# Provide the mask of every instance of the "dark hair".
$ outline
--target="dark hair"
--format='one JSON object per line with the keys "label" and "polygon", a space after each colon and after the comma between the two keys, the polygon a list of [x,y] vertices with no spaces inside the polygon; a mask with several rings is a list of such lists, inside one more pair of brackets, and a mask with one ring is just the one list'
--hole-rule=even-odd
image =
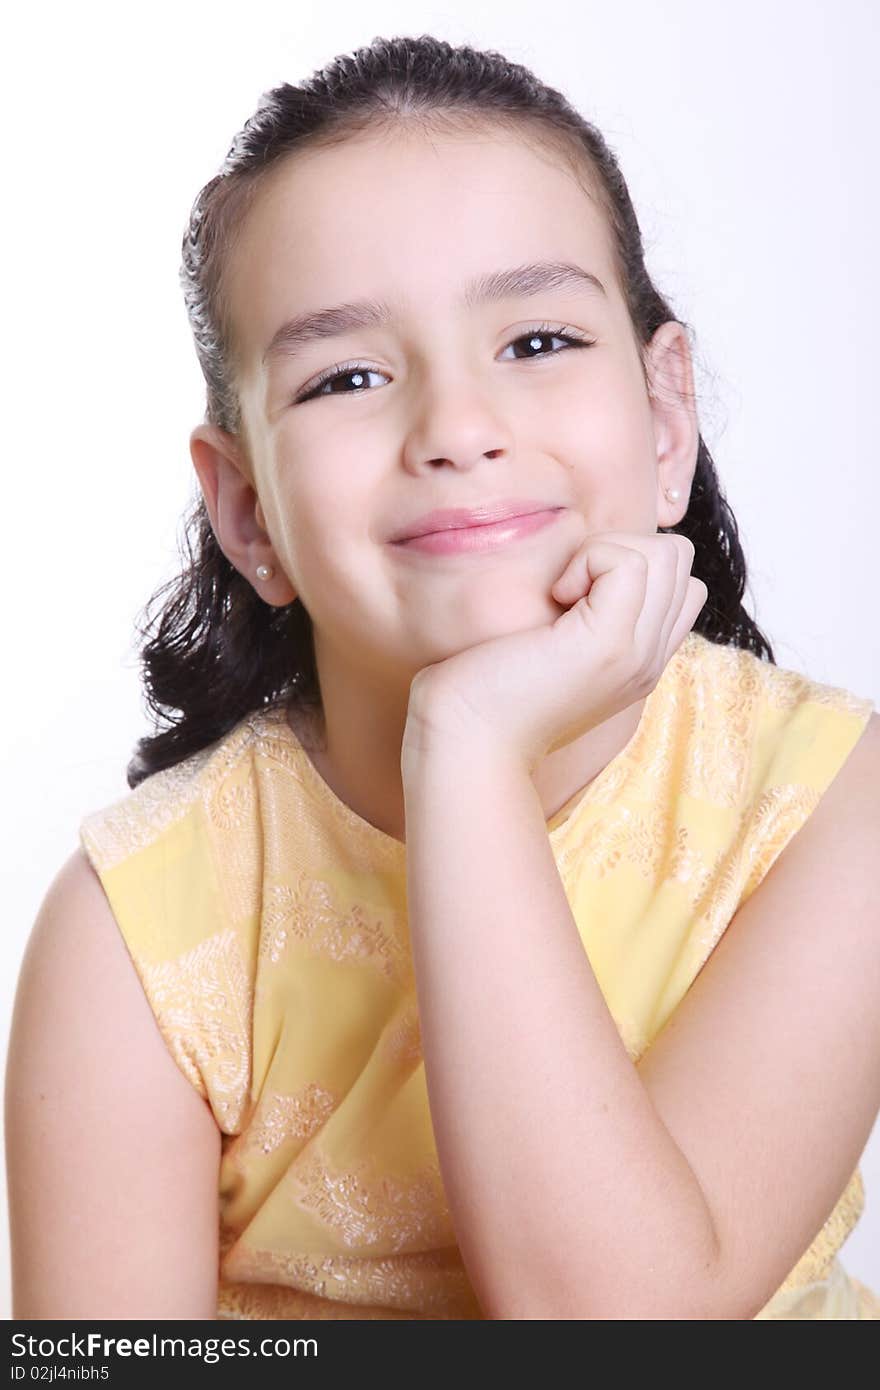
{"label": "dark hair", "polygon": [[[620,168],[601,134],[559,93],[495,51],[478,51],[426,36],[383,39],[334,60],[299,87],[286,83],[265,93],[230,148],[219,172],[196,197],[182,244],[181,284],[207,391],[205,420],[246,441],[236,386],[237,343],[224,288],[229,255],[252,202],[272,170],[288,154],[336,145],[355,135],[409,122],[433,129],[485,128],[487,121],[535,141],[565,160],[606,216],[615,268],[637,342],[646,346],[662,323],[677,318],[648,275],[639,225]],[[311,620],[299,598],[284,607],[268,605],[220,550],[199,488],[183,523],[189,559],[179,575],[152,594],[145,611],[168,593],[155,634],[140,648],[148,704],[170,727],[140,740],[125,774],[130,787],[216,742],[252,711],[270,706],[322,712]],[[735,519],[722,493],[709,450],[700,434],[697,462],[686,514],[673,530],[690,538],[696,550],[691,572],[706,583],[709,596],[692,629],[719,644],[742,647],[775,664],[770,644],[741,604],[747,571]]]}

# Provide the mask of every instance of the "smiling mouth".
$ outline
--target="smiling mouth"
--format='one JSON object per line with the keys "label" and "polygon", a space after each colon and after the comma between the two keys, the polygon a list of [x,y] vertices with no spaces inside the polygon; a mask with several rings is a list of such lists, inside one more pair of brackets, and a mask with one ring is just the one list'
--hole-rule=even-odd
{"label": "smiling mouth", "polygon": [[439,530],[392,543],[397,549],[431,555],[475,554],[494,550],[537,533],[546,527],[566,509],[554,508],[510,517],[500,521]]}

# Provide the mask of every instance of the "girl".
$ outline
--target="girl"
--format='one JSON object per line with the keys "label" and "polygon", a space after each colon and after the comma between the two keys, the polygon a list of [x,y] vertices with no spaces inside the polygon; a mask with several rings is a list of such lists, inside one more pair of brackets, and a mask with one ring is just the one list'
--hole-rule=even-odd
{"label": "girl", "polygon": [[614,155],[565,98],[504,57],[423,37],[379,40],[296,86],[269,91],[196,201],[183,244],[182,282],[208,398],[189,445],[199,485],[195,549],[143,654],[151,705],[171,726],[140,742],[123,799],[83,819],[79,847],[47,892],[21,973],[6,1086],[15,1117],[8,1162],[17,1318],[878,1318],[880,1302],[836,1257],[865,1200],[857,1165],[880,1105],[880,948],[870,885],[880,825],[880,724],[871,700],[782,669],[743,604],[744,556],[696,417],[688,336],[647,274],[638,222]]}

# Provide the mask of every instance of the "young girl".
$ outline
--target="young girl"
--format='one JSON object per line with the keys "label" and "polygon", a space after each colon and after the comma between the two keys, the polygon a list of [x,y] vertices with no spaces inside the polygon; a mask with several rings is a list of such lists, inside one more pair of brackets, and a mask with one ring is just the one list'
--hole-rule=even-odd
{"label": "young girl", "polygon": [[422,37],[380,41],[264,98],[195,204],[183,244],[183,289],[207,389],[207,415],[190,436],[198,485],[195,549],[143,654],[151,705],[171,726],[140,741],[123,798],[83,819],[79,847],[49,888],[21,968],[7,1082],[15,1318],[486,1318],[543,1319],[878,1318],[880,1302],[837,1258],[865,1202],[858,1163],[880,1106],[880,939],[873,879],[880,822],[880,722],[870,699],[781,668],[743,604],[744,556],[696,417],[688,336],[647,274],[638,222],[613,153],[564,97],[503,57]]}

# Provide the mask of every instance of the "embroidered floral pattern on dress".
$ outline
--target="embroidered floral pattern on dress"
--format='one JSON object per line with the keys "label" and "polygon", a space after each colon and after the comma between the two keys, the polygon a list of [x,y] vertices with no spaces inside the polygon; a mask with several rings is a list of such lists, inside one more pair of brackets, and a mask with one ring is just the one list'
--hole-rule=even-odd
{"label": "embroidered floral pattern on dress", "polygon": [[298,1152],[327,1120],[339,1102],[339,1097],[311,1081],[298,1094],[284,1095],[270,1092],[262,1097],[246,1130],[232,1140],[224,1151],[224,1162],[241,1169],[247,1165],[253,1155],[269,1156],[285,1146],[294,1144]]}
{"label": "embroidered floral pattern on dress", "polygon": [[455,1239],[438,1165],[432,1162],[412,1177],[406,1178],[374,1173],[371,1159],[367,1157],[343,1169],[337,1168],[328,1154],[312,1148],[307,1159],[292,1165],[285,1182],[297,1204],[335,1234],[346,1248],[364,1254],[379,1250],[394,1252],[418,1252],[427,1248],[454,1244]]}
{"label": "embroidered floral pattern on dress", "polygon": [[268,893],[264,935],[261,940],[260,955],[276,966],[290,947],[296,946],[311,953],[326,955],[335,961],[366,963],[403,987],[413,978],[411,958],[405,948],[403,933],[387,928],[382,920],[369,917],[360,903],[344,910],[338,907],[329,884],[303,875],[293,885],[275,884]]}
{"label": "embroidered floral pattern on dress", "polygon": [[80,838],[96,871],[109,870],[152,843],[168,828],[185,815],[203,791],[200,780],[211,760],[210,750],[206,750],[177,765],[153,775],[110,806],[86,816],[80,823]]}
{"label": "embroidered floral pattern on dress", "polygon": [[389,1064],[395,1068],[406,1068],[417,1065],[423,1060],[420,1024],[417,1006],[414,998],[408,1005],[399,1019],[386,1030],[383,1043],[383,1052]]}
{"label": "embroidered floral pattern on dress", "polygon": [[[481,1317],[478,1300],[469,1282],[457,1247],[406,1254],[397,1254],[376,1258],[278,1252],[266,1250],[249,1251],[238,1260],[227,1259],[226,1270],[246,1271],[248,1282],[282,1283],[301,1293],[351,1306],[379,1306],[399,1311],[405,1315],[471,1319]],[[235,1278],[240,1281],[242,1273],[236,1272]]]}
{"label": "embroidered floral pattern on dress", "polygon": [[235,933],[227,931],[210,938],[175,961],[153,964],[143,961],[141,979],[158,1024],[182,1070],[206,1099],[207,1089],[204,1078],[210,1077],[212,1104],[226,1131],[234,1131],[241,1125],[246,1106],[249,1077],[250,995],[248,980]]}

